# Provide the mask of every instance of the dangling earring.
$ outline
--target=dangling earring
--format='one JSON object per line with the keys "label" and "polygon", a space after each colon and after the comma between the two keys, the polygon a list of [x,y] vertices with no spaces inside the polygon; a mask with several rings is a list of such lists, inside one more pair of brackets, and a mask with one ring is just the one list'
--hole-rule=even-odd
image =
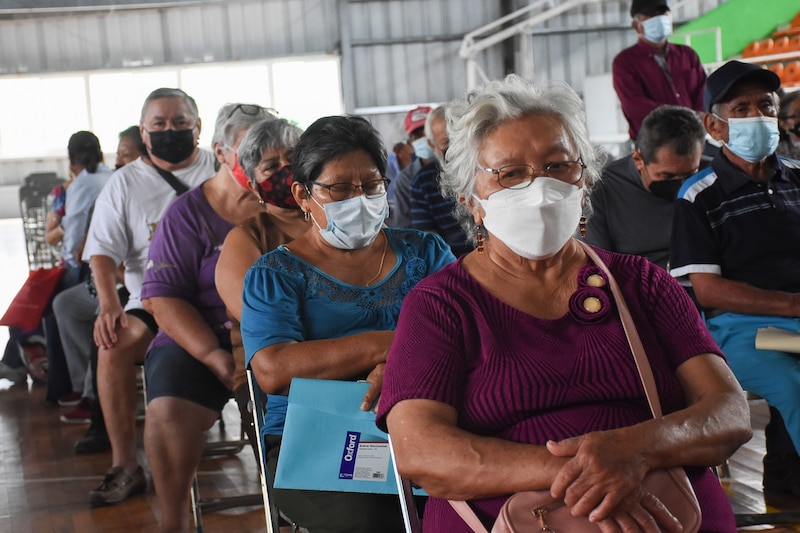
{"label": "dangling earring", "polygon": [[303,213],[303,217],[305,221],[308,221],[310,218],[310,212],[308,211],[304,211]]}
{"label": "dangling earring", "polygon": [[266,203],[263,198],[262,199],[259,195],[258,202],[261,207],[266,207]]}
{"label": "dangling earring", "polygon": [[582,214],[579,221],[579,227],[580,235],[582,239],[586,237],[586,217]]}
{"label": "dangling earring", "polygon": [[482,228],[482,226],[476,226],[476,244],[477,244],[476,248],[479,254],[484,253],[484,238]]}

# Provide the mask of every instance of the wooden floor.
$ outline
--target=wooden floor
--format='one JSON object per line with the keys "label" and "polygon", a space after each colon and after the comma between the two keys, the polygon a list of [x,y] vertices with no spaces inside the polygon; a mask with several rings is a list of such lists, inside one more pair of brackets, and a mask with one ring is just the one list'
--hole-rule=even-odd
{"label": "wooden floor", "polygon": [[[59,418],[64,408],[45,402],[45,388],[42,384],[11,385],[9,381],[0,378],[0,533],[101,533],[154,532],[158,530],[159,509],[151,486],[144,496],[136,496],[116,506],[92,509],[88,506],[88,492],[97,486],[111,463],[111,452],[89,455],[76,455],[73,450],[74,442],[82,437],[88,426],[61,423]],[[199,474],[200,494],[203,498],[259,493],[260,485],[253,453],[248,446],[236,456],[203,460]],[[259,506],[234,509],[203,515],[204,533],[246,533],[266,531],[263,509]],[[239,435],[239,414],[232,401],[223,412],[229,439]],[[216,425],[209,433],[208,440],[220,440],[222,436]],[[141,446],[141,426],[139,432],[139,464],[147,464]]]}
{"label": "wooden floor", "polygon": [[[6,380],[0,380],[0,533],[40,533],[145,532],[156,531],[160,513],[151,487],[147,493],[112,507],[92,509],[87,504],[88,491],[98,484],[110,463],[110,453],[90,455],[74,455],[72,444],[85,433],[86,426],[63,424],[59,420],[62,409],[44,401],[44,388],[41,384],[12,385]],[[758,513],[800,508],[799,499],[767,494],[769,507],[761,490],[761,461],[764,451],[763,428],[769,418],[766,406],[762,401],[751,403],[755,437],[730,460],[731,480],[723,482],[736,513]],[[248,447],[236,456],[203,460],[199,477],[202,497],[229,496],[259,492],[259,484],[253,455]],[[205,533],[245,533],[266,531],[263,512],[259,506],[205,514],[203,520]],[[237,433],[239,416],[231,402],[223,413],[228,431]],[[751,528],[779,533],[800,531],[799,526],[755,526]],[[209,441],[222,438],[216,426],[209,434]],[[145,464],[144,454],[140,450],[140,461]]]}

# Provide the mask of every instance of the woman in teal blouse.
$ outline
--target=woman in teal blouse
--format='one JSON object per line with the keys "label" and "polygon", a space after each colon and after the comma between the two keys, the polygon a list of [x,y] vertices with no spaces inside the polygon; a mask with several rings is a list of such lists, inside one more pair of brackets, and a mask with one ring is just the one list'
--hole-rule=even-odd
{"label": "woman in teal blouse", "polygon": [[[267,415],[263,429],[269,450],[267,467],[274,472],[290,382],[295,377],[349,380],[365,379],[373,384],[363,402],[366,409],[379,395],[385,359],[392,341],[403,298],[417,282],[455,259],[446,243],[438,236],[413,230],[384,228],[383,223],[388,213],[385,172],[386,155],[380,135],[366,120],[348,115],[320,118],[305,131],[295,149],[292,164],[295,181],[291,190],[297,202],[312,222],[312,228],[294,241],[262,256],[247,273],[243,288],[242,335],[247,361],[262,389],[268,394]],[[312,532],[403,531],[396,497],[368,494],[275,490],[279,508],[300,525]]]}

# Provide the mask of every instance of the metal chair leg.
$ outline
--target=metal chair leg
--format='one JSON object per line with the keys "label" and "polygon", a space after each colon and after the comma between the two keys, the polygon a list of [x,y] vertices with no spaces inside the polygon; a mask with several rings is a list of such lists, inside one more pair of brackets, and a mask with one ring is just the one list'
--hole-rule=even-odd
{"label": "metal chair leg", "polygon": [[[195,473],[191,491],[191,510],[194,520],[196,533],[203,533],[202,516],[203,512],[214,512],[237,507],[252,506],[263,506],[263,499],[262,494],[249,494],[237,496],[206,498],[200,498],[198,477]],[[206,443],[202,457],[214,457],[235,455],[242,451],[249,442],[246,437],[246,433],[242,424],[238,439]],[[224,418],[220,416],[220,429],[224,434]]]}
{"label": "metal chair leg", "polygon": [[203,533],[202,514],[202,508],[199,504],[199,486],[196,474],[191,489],[191,505],[192,513],[195,525],[195,533]]}

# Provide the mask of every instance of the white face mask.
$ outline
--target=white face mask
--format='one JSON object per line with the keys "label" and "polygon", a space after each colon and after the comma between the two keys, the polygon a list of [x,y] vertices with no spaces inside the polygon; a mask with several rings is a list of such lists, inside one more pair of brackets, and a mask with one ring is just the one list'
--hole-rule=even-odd
{"label": "white face mask", "polygon": [[318,228],[323,239],[331,245],[337,248],[350,250],[364,247],[372,243],[377,236],[384,221],[388,214],[389,209],[386,195],[370,199],[363,194],[346,200],[332,202],[322,205],[311,195],[312,200],[325,210],[327,226],[324,230],[312,216],[314,223]]}
{"label": "white face mask", "polygon": [[653,43],[659,44],[665,41],[672,34],[672,21],[669,15],[659,15],[645,20],[642,22],[644,38]]}
{"label": "white face mask", "polygon": [[485,200],[475,197],[485,211],[483,223],[487,230],[500,240],[511,250],[524,258],[534,260],[544,259],[552,256],[564,246],[576,230],[581,213],[582,188],[548,177],[537,177],[527,189],[503,189],[492,194]]}

